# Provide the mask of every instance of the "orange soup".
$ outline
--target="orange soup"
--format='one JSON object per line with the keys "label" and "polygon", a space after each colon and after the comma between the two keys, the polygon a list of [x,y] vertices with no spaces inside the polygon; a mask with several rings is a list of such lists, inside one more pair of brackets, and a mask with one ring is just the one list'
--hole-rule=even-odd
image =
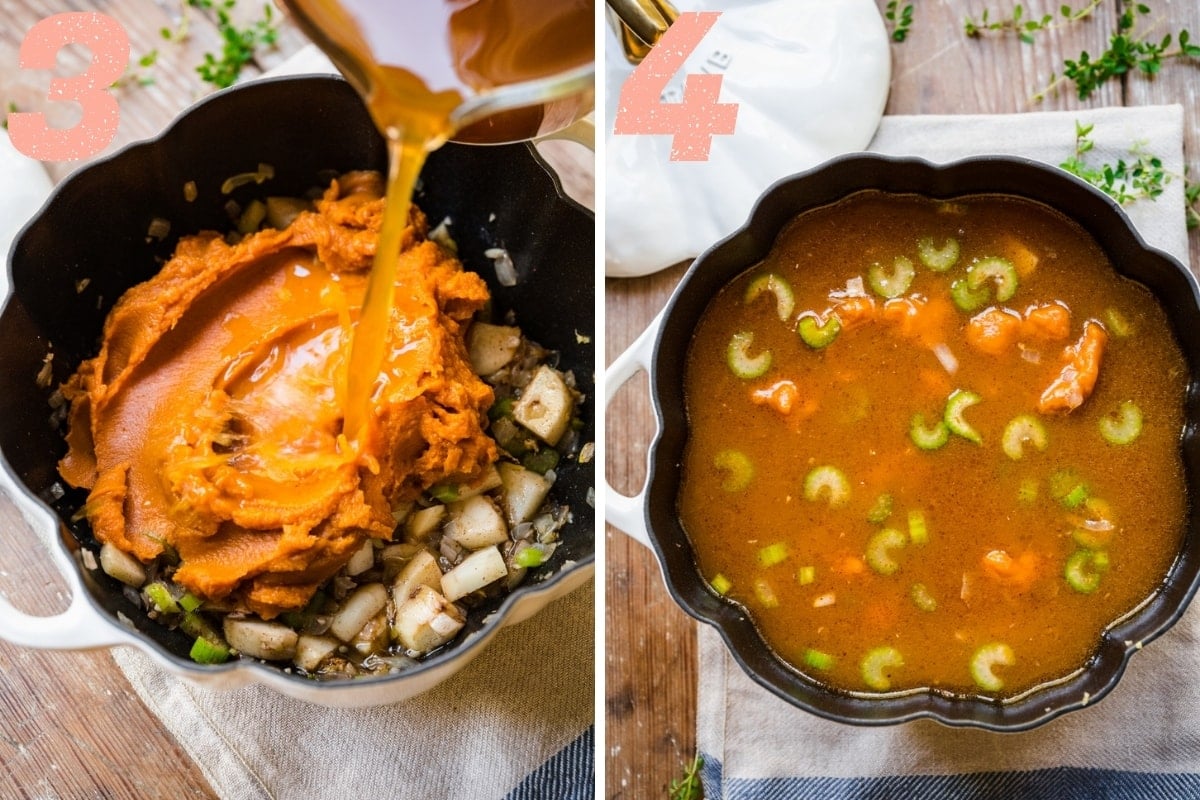
{"label": "orange soup", "polygon": [[1087,664],[1105,628],[1142,604],[1162,581],[1180,546],[1186,502],[1180,451],[1187,367],[1163,312],[1147,289],[1117,274],[1095,242],[1080,227],[1046,206],[1014,197],[972,196],[946,201],[865,191],[797,218],[782,231],[767,257],[724,288],[708,305],[689,350],[685,386],[689,429],[678,510],[703,575],[715,591],[747,607],[770,647],[810,678],[837,689],[874,694],[923,688],[1004,698],[1072,674]]}

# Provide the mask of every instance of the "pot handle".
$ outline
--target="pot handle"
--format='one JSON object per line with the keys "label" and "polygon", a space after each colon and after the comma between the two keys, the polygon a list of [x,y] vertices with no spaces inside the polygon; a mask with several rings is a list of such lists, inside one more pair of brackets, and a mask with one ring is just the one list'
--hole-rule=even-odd
{"label": "pot handle", "polygon": [[[621,386],[641,371],[650,374],[654,343],[657,337],[663,314],[661,311],[641,335],[609,366],[604,375],[606,409]],[[623,495],[613,488],[605,479],[605,514],[607,521],[643,545],[650,547],[649,535],[645,520],[645,485],[633,496]]]}
{"label": "pot handle", "polygon": [[91,649],[130,643],[131,639],[94,607],[87,597],[77,566],[58,540],[58,522],[54,517],[19,493],[10,490],[3,493],[17,506],[68,585],[72,600],[67,609],[53,616],[34,616],[16,608],[0,593],[0,638],[18,646],[48,649]]}

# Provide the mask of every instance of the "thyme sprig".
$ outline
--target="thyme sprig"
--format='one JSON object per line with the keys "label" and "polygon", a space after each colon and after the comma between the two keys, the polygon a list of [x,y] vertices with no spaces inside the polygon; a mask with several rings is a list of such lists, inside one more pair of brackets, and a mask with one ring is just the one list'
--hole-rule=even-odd
{"label": "thyme sprig", "polygon": [[1200,182],[1193,182],[1185,169],[1184,186],[1187,230],[1193,230],[1200,226],[1200,210],[1197,209],[1197,201],[1200,200]]}
{"label": "thyme sprig", "polygon": [[690,764],[686,765],[682,779],[673,779],[669,787],[669,800],[703,800],[703,791],[699,775],[704,763],[703,758],[698,754]]}
{"label": "thyme sprig", "polygon": [[149,71],[156,63],[160,53],[156,48],[139,57],[137,61],[127,67],[125,73],[112,83],[112,88],[119,89],[134,85],[144,87],[155,84],[155,78]]}
{"label": "thyme sprig", "polygon": [[1095,186],[1124,206],[1142,199],[1154,199],[1161,195],[1172,177],[1165,169],[1160,158],[1145,151],[1143,143],[1135,143],[1128,152],[1132,160],[1118,159],[1116,163],[1091,166],[1087,163],[1086,154],[1093,150],[1095,144],[1090,137],[1094,124],[1083,125],[1076,120],[1074,153],[1059,165],[1063,169]]}
{"label": "thyme sprig", "polygon": [[892,26],[891,38],[897,42],[904,42],[912,27],[914,7],[910,2],[901,7],[900,0],[889,0],[886,6],[885,18]]}
{"label": "thyme sprig", "polygon": [[1062,76],[1052,74],[1049,84],[1032,98],[1036,103],[1053,93],[1066,81],[1074,82],[1079,99],[1086,99],[1105,82],[1136,70],[1149,75],[1158,74],[1165,61],[1172,59],[1200,59],[1200,46],[1192,44],[1189,31],[1183,28],[1176,35],[1169,32],[1160,39],[1150,40],[1149,34],[1137,35],[1135,31],[1138,17],[1148,15],[1151,9],[1144,3],[1128,4],[1118,20],[1117,30],[1112,34],[1107,49],[1094,59],[1086,50],[1075,60],[1065,60]]}
{"label": "thyme sprig", "polygon": [[184,43],[190,38],[191,17],[188,9],[195,9],[210,16],[215,23],[222,42],[220,53],[206,52],[196,70],[202,80],[218,88],[225,88],[233,84],[240,75],[243,67],[254,59],[260,48],[274,46],[278,38],[278,29],[272,6],[268,4],[263,5],[263,16],[242,28],[231,17],[238,0],[184,0],[179,21],[175,28],[163,27],[159,33],[164,40],[177,43]]}
{"label": "thyme sprig", "polygon": [[1058,15],[1047,13],[1039,17],[1025,16],[1026,10],[1022,4],[1016,4],[1009,16],[992,19],[990,9],[984,9],[979,19],[968,17],[964,19],[964,32],[966,36],[978,38],[986,34],[1016,34],[1021,41],[1031,45],[1034,41],[1036,33],[1070,24],[1086,18],[1101,4],[1102,0],[1089,0],[1085,4],[1077,9],[1065,4],[1060,7]]}

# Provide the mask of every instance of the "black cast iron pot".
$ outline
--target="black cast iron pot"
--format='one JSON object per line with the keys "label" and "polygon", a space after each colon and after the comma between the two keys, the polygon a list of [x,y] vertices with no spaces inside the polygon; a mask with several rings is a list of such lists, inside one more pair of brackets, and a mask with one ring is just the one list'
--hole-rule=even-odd
{"label": "black cast iron pot", "polygon": [[[606,518],[653,548],[659,559],[669,591],[686,612],[718,629],[734,658],[753,679],[788,702],[825,718],[853,724],[882,725],[924,718],[1000,731],[1026,730],[1100,699],[1117,684],[1131,655],[1177,622],[1200,584],[1200,510],[1194,500],[1200,480],[1200,382],[1200,291],[1192,274],[1176,260],[1147,246],[1112,199],[1064,172],[1036,162],[1013,158],[976,158],[939,166],[918,160],[856,154],[835,160],[811,171],[777,182],[760,199],[743,227],[699,256],[681,281],[660,317],[605,373],[607,399],[638,370],[647,369],[659,429],[650,451],[647,483],[639,495],[630,499],[608,489]],[[683,390],[686,353],[698,321],[711,298],[732,279],[764,258],[781,229],[798,214],[867,189],[947,199],[970,194],[1005,194],[1028,198],[1049,205],[1079,223],[1100,245],[1119,272],[1147,286],[1163,305],[1188,362],[1191,378],[1186,395],[1186,425],[1179,438],[1190,500],[1183,546],[1163,581],[1149,601],[1107,630],[1084,671],[1006,703],[927,690],[880,696],[855,695],[828,689],[796,671],[771,651],[742,607],[716,594],[699,575],[691,545],[677,515],[681,463],[688,432]]]}
{"label": "black cast iron pot", "polygon": [[[156,624],[124,596],[120,585],[103,573],[79,568],[78,549],[99,549],[86,522],[73,519],[87,493],[63,487],[55,465],[66,450],[61,431],[49,425],[51,391],[97,350],[104,317],[128,287],[150,277],[172,252],[179,238],[203,230],[230,230],[225,203],[270,195],[297,196],[344,170],[386,170],[385,146],[357,95],[344,80],[330,75],[264,80],[216,94],[187,111],[156,139],[137,144],[81,170],[60,185],[13,245],[9,266],[12,291],[0,317],[0,448],[5,469],[0,481],[10,491],[72,586],[75,595],[68,611],[54,618],[26,618],[0,599],[0,635],[25,645],[66,648],[134,644],[177,673],[221,687],[256,681],[326,705],[365,705],[399,700],[427,689],[467,663],[503,625],[523,619],[554,598],[585,582],[594,569],[594,511],[589,503],[595,465],[563,462],[554,491],[573,511],[555,555],[512,594],[473,610],[457,642],[401,675],[319,683],[250,660],[205,667],[190,661],[188,636]],[[556,178],[529,144],[477,147],[449,144],[430,155],[415,200],[434,225],[447,216],[463,263],[487,278],[497,319],[511,308],[528,336],[561,354],[559,367],[575,371],[580,392],[593,396],[594,353],[576,333],[594,334],[594,224],[592,214],[564,194]],[[485,249],[506,248],[519,272],[516,287],[499,286]],[[261,162],[274,167],[275,178],[222,195],[219,187],[230,175],[255,171]],[[53,381],[41,388],[34,380],[48,351],[53,353]],[[146,235],[156,217],[170,222],[170,234],[160,241]],[[591,403],[583,405],[583,442],[595,439]],[[197,197],[189,203],[183,189],[194,181]],[[132,628],[118,623],[119,614],[131,621]]]}

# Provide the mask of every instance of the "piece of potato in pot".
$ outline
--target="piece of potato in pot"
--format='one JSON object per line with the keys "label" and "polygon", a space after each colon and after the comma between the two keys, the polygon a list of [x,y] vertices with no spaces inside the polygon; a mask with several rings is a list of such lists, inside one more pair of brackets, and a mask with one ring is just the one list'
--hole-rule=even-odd
{"label": "piece of potato in pot", "polygon": [[298,667],[309,672],[315,672],[328,657],[334,654],[341,645],[339,641],[329,636],[299,635],[293,662]]}
{"label": "piece of potato in pot", "polygon": [[574,397],[559,372],[543,364],[538,369],[513,408],[513,418],[541,439],[552,446],[557,444],[569,426],[574,406]]}
{"label": "piece of potato in pot", "polygon": [[290,660],[295,656],[299,636],[296,631],[280,623],[270,622],[255,618],[238,618],[226,617],[223,626],[224,637],[230,646],[244,655],[269,661]]}
{"label": "piece of potato in pot", "polygon": [[552,483],[541,475],[513,463],[501,463],[499,467],[503,488],[503,505],[509,524],[514,526],[533,518],[549,493]]}
{"label": "piece of potato in pot", "polygon": [[351,576],[355,576],[367,571],[374,565],[375,550],[372,540],[367,539],[360,548],[350,559],[345,568],[347,575]]}
{"label": "piece of potato in pot", "polygon": [[508,541],[508,530],[503,517],[491,500],[486,497],[477,495],[466,500],[450,504],[449,509],[451,518],[445,528],[445,533],[467,549],[475,550]]}
{"label": "piece of potato in pot", "polygon": [[465,558],[454,568],[442,575],[441,582],[442,589],[448,600],[455,601],[496,581],[507,576],[508,570],[502,554],[497,547],[493,546],[472,553]]}
{"label": "piece of potato in pot", "polygon": [[344,601],[343,605],[331,618],[329,632],[344,642],[352,640],[373,617],[386,607],[388,598],[387,590],[382,583],[370,583],[360,587]]}
{"label": "piece of potato in pot", "polygon": [[405,537],[410,541],[423,541],[435,530],[440,526],[446,515],[447,511],[446,506],[438,504],[412,513],[405,523]]}
{"label": "piece of potato in pot", "polygon": [[427,550],[422,550],[414,555],[406,565],[402,568],[393,585],[392,594],[394,602],[398,606],[411,597],[418,587],[425,586],[440,591],[442,573],[435,556]]}
{"label": "piece of potato in pot", "polygon": [[426,586],[420,586],[407,601],[398,605],[394,630],[399,643],[408,650],[418,654],[426,653],[451,641],[465,624],[465,619],[460,610],[437,591]]}
{"label": "piece of potato in pot", "polygon": [[127,585],[138,588],[145,584],[147,576],[143,565],[135,558],[109,543],[104,543],[100,550],[99,564],[105,573]]}
{"label": "piece of potato in pot", "polygon": [[511,362],[521,344],[521,333],[518,328],[507,326],[500,326],[482,322],[474,322],[468,334],[468,352],[470,361],[476,374],[486,376],[496,372]]}

